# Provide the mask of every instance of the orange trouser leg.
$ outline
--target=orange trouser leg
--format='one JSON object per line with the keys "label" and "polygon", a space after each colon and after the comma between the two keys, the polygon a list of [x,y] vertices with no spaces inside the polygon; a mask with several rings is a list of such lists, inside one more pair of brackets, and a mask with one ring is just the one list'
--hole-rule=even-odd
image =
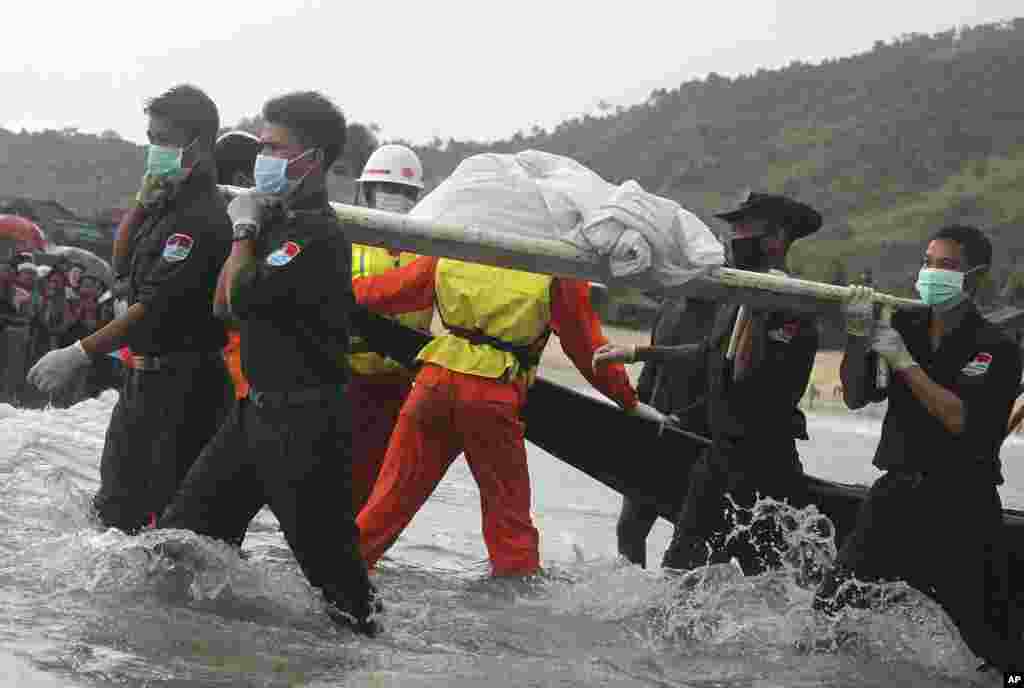
{"label": "orange trouser leg", "polygon": [[352,410],[353,500],[353,513],[357,514],[365,505],[380,473],[392,433],[403,405],[410,390],[410,380],[394,376],[374,376],[354,375],[347,388]]}
{"label": "orange trouser leg", "polygon": [[241,399],[246,397],[248,393],[249,387],[248,383],[241,370],[240,351],[240,337],[238,332],[234,331],[229,331],[228,336],[228,343],[223,350],[223,356],[234,387],[235,395],[235,399]]}
{"label": "orange trouser leg", "polygon": [[433,492],[454,459],[460,451],[454,425],[454,407],[451,388],[430,378],[436,367],[430,366],[422,370],[400,413],[386,452],[382,468],[366,505],[357,516],[362,556],[371,569],[393,543]]}
{"label": "orange trouser leg", "polygon": [[519,417],[526,388],[521,385],[454,373],[456,377],[454,383],[459,391],[456,404],[456,425],[463,442],[468,463],[480,491],[483,533],[492,565],[492,573],[497,576],[535,574],[539,569],[539,535],[531,519],[531,492],[524,438],[524,426]]}

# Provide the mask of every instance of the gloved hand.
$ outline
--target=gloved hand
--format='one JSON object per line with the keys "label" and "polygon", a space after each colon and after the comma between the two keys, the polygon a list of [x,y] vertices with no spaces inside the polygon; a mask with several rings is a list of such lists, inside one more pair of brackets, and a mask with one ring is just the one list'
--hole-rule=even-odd
{"label": "gloved hand", "polygon": [[227,212],[231,220],[233,227],[242,224],[249,224],[260,227],[264,211],[272,199],[272,195],[253,192],[239,193],[228,205]]}
{"label": "gloved hand", "polygon": [[874,304],[872,299],[873,291],[870,287],[859,285],[850,285],[850,298],[843,306],[843,312],[846,330],[850,336],[861,337],[870,337],[873,333],[875,328],[874,309]]}
{"label": "gloved hand", "polygon": [[636,345],[617,345],[609,343],[601,346],[595,351],[593,359],[593,365],[595,368],[600,364],[605,364],[618,362],[627,363],[631,363],[636,361]]}
{"label": "gloved hand", "polygon": [[114,314],[115,318],[122,318],[127,312],[129,307],[127,301],[123,299],[116,299],[113,304],[114,310]]}
{"label": "gloved hand", "polygon": [[190,170],[184,169],[174,174],[164,176],[147,174],[143,176],[136,198],[137,205],[144,209],[150,209],[156,207],[164,200],[174,195],[183,182],[188,176]]}
{"label": "gloved hand", "polygon": [[46,393],[51,393],[59,389],[68,383],[79,369],[89,365],[91,361],[81,344],[81,340],[77,340],[73,345],[49,352],[38,361],[27,374],[27,380],[40,390]]}
{"label": "gloved hand", "polygon": [[871,344],[871,349],[881,355],[892,368],[897,371],[920,365],[913,358],[909,352],[900,333],[889,325],[877,324]]}

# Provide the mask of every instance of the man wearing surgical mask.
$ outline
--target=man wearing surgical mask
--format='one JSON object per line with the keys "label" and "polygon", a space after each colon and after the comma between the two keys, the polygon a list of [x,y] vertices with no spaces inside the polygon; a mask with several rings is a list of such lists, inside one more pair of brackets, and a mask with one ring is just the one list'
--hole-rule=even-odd
{"label": "man wearing surgical mask", "polygon": [[[353,374],[349,389],[353,412],[353,503],[356,514],[365,505],[381,468],[390,438],[402,406],[411,388],[413,373],[403,365],[370,349],[366,340],[355,333],[351,339],[349,364]],[[401,214],[407,214],[416,202],[423,187],[423,171],[421,161],[415,152],[404,145],[388,144],[377,148],[367,161],[357,183],[367,206],[379,210]],[[352,279],[384,273],[412,262],[418,258],[417,254],[358,244],[352,244]],[[430,330],[433,311],[432,307],[390,317],[408,327],[426,332]]]}
{"label": "man wearing surgical mask", "polygon": [[[755,303],[756,294],[742,306],[729,303],[719,305],[709,335],[700,343],[671,346],[626,347],[609,345],[597,351],[594,364],[610,361],[661,361],[688,368],[691,397],[704,399],[698,414],[710,432],[712,444],[693,464],[686,485],[686,495],[668,548],[661,563],[668,569],[692,569],[707,563],[725,563],[736,557],[745,573],[754,574],[778,566],[782,531],[769,519],[755,521],[750,528],[733,533],[734,523],[743,517],[736,509],[751,509],[759,496],[801,502],[804,474],[795,441],[808,438],[805,418],[798,405],[807,387],[818,346],[818,333],[814,319],[781,309],[770,302]],[[781,195],[752,192],[737,208],[716,215],[731,225],[731,264],[738,269],[766,272],[782,270],[792,243],[818,231],[823,217],[810,206]]]}
{"label": "man wearing surgical mask", "polygon": [[[929,310],[896,312],[890,325],[873,320],[868,289],[846,308],[848,341],[841,369],[845,402],[852,410],[887,399],[888,406],[873,464],[885,473],[872,485],[853,530],[842,544],[835,568],[818,593],[815,607],[830,612],[859,599],[858,588],[846,581],[903,580],[938,601],[955,621],[967,646],[998,671],[1019,670],[1024,652],[1018,634],[1010,631],[1001,504],[997,486],[1003,482],[999,452],[1021,377],[1020,349],[1008,336],[981,316],[973,301],[980,281],[992,262],[992,244],[980,230],[969,226],[949,226],[938,231],[928,243],[916,288]],[[880,389],[875,371],[880,356],[891,372],[887,385]]]}
{"label": "man wearing surgical mask", "polygon": [[271,99],[263,106],[262,150],[254,162],[254,189],[236,196],[227,209],[233,223],[233,248],[223,271],[224,293],[218,294],[217,307],[239,323],[242,372],[249,385],[247,396],[237,400],[224,426],[205,448],[157,524],[238,543],[244,535],[249,522],[265,504],[274,512],[297,561],[312,585],[322,590],[328,614],[338,623],[370,636],[381,630],[375,616],[380,607],[358,548],[358,533],[351,504],[351,414],[345,388],[348,381],[349,315],[354,303],[351,282],[351,247],[325,193],[325,176],[344,149],[347,122],[332,101],[316,92],[295,92]]}
{"label": "man wearing surgical mask", "polygon": [[176,491],[177,485],[223,420],[230,401],[230,385],[220,352],[226,341],[224,326],[213,315],[213,297],[218,271],[229,255],[231,224],[215,184],[212,150],[220,118],[212,99],[192,85],[179,85],[148,101],[143,112],[148,116],[148,146],[142,188],[115,252],[115,270],[124,283],[127,310],[99,330],[43,357],[28,374],[28,381],[50,394],[65,386],[94,361],[127,345],[133,354],[132,365],[111,416],[100,465],[101,485],[93,503],[102,524],[131,533],[154,521]]}

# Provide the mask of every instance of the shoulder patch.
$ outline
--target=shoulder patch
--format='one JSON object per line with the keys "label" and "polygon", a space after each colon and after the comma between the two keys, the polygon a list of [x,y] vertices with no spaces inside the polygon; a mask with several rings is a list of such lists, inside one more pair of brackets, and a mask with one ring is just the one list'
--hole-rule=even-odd
{"label": "shoulder patch", "polygon": [[985,374],[988,370],[993,358],[991,354],[986,352],[982,352],[975,355],[964,367],[961,371],[962,374],[969,376],[979,376]]}
{"label": "shoulder patch", "polygon": [[276,267],[280,267],[289,263],[301,252],[302,248],[299,244],[293,241],[287,241],[277,249],[269,254],[266,259],[266,264]]}
{"label": "shoulder patch", "polygon": [[192,237],[186,234],[176,233],[170,236],[165,242],[162,253],[162,257],[169,262],[179,262],[184,260],[189,256],[194,244]]}

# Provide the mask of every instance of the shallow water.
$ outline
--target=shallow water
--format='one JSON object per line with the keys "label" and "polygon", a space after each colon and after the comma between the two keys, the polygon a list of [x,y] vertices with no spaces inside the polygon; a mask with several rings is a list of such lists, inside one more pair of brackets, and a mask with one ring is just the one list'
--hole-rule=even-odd
{"label": "shallow water", "polygon": [[[677,686],[734,688],[918,686],[971,686],[977,664],[941,611],[913,591],[887,590],[888,603],[875,610],[852,612],[829,625],[810,613],[810,590],[797,584],[795,571],[746,578],[731,565],[711,567],[680,578],[624,565],[615,558],[614,526],[621,498],[589,478],[531,446],[535,518],[541,533],[546,576],[526,583],[488,579],[476,488],[464,463],[456,462],[439,489],[379,567],[374,577],[386,600],[385,634],[371,641],[334,627],[320,610],[316,594],[306,585],[269,512],[261,512],[247,534],[245,560],[229,549],[186,533],[165,531],[134,537],[95,529],[85,507],[98,482],[98,459],[115,392],[66,410],[30,411],[0,406],[0,600],[0,685],[23,686],[483,686]],[[877,420],[868,416],[821,416],[811,417],[812,441],[800,445],[807,471],[849,483],[873,480],[870,458],[877,436]],[[1003,451],[1009,478],[1002,491],[1005,505],[1024,508],[1019,460],[1024,444],[1013,438]],[[793,543],[827,557],[835,544],[815,535],[813,511],[795,515],[809,526],[792,530]],[[658,561],[670,535],[670,525],[660,520],[649,540],[649,560]],[[155,545],[170,540],[187,553],[174,564],[152,553]]]}

